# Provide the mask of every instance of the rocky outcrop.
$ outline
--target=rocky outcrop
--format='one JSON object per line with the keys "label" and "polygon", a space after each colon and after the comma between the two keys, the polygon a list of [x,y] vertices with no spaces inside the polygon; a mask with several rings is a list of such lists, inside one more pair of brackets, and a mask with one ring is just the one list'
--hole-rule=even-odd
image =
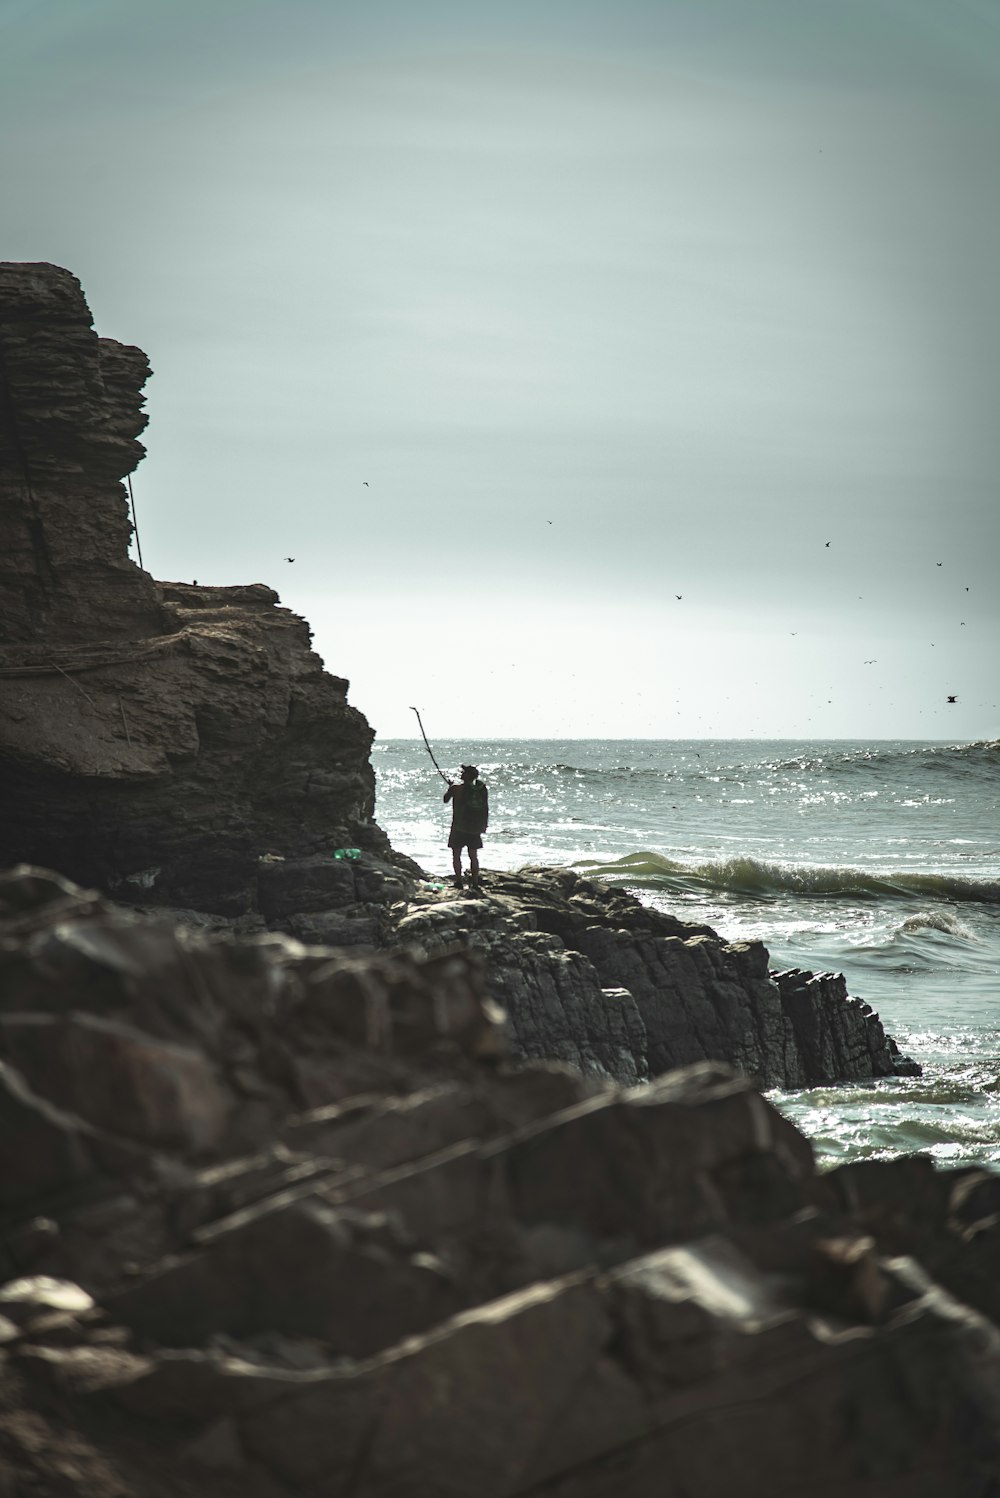
{"label": "rocky outcrop", "polygon": [[524,1057],[565,1059],[586,1073],[629,1084],[699,1061],[727,1061],[764,1086],[806,1087],[837,1080],[919,1073],[919,1066],[902,1056],[869,1006],[848,996],[842,975],[769,971],[767,950],[760,942],[727,942],[712,930],[652,909],[619,888],[585,880],[569,869],[524,869],[518,875],[489,874],[482,900],[447,897],[417,888],[390,928],[393,942],[416,942],[431,952],[463,941],[484,953],[492,991],[507,1009],[514,1046]]}
{"label": "rocky outcrop", "polygon": [[491,992],[506,1010],[511,1047],[521,1058],[560,1060],[605,1081],[634,1085],[676,1067],[703,1061],[726,1061],[765,1087],[807,1087],[843,1080],[919,1074],[919,1065],[902,1055],[870,1006],[849,996],[842,975],[770,971],[767,949],[759,942],[727,942],[707,926],[688,923],[644,905],[625,890],[582,878],[570,869],[540,868],[484,875],[481,892],[461,892],[433,880],[414,878],[366,854],[356,862],[314,858],[270,861],[258,877],[258,898],[268,926],[304,941],[387,950],[416,946],[429,953],[469,947],[482,955]]}
{"label": "rocky outcrop", "polygon": [[910,1163],[815,1173],[810,1144],[734,1071],[704,1063],[637,1088],[606,1087],[553,1063],[511,1064],[477,951],[358,956],[272,934],[246,939],[153,921],[27,868],[0,878],[0,1490],[79,1495],[286,1495],[631,1498],[794,1498],[988,1494],[1000,1479],[1000,1339],[995,1324],[1000,1242],[994,1192],[980,1172],[922,1172]]}
{"label": "rocky outcrop", "polygon": [[[772,974],[760,944],[728,944],[711,931],[649,910],[630,897],[557,870],[489,877],[484,899],[451,898],[390,847],[375,821],[370,727],[346,699],[347,682],[326,672],[310,647],[309,629],[264,585],[219,588],[157,583],[128,558],[129,512],[121,481],[142,457],[143,385],[150,370],[142,352],[97,337],[76,278],[52,265],[0,265],[0,525],[0,673],[5,709],[0,722],[0,866],[26,861],[52,867],[129,905],[166,908],[195,924],[212,918],[248,930],[269,928],[310,944],[385,951],[414,944],[434,953],[469,945],[485,957],[491,990],[508,1011],[511,1040],[522,1057],[562,1059],[591,1075],[631,1085],[696,1060],[727,1060],[764,1085],[796,1086],[910,1070],[866,1006],[855,1004],[834,975]],[[51,1043],[102,1054],[110,1039],[90,1023]],[[44,1042],[25,1029],[18,1045]]]}
{"label": "rocky outcrop", "polygon": [[136,639],[161,633],[165,622],[153,580],[127,559],[131,527],[122,478],[133,471],[145,451],[137,439],[147,424],[141,390],[151,370],[142,350],[97,337],[77,278],[52,265],[0,263],[0,641],[26,644]]}
{"label": "rocky outcrop", "polygon": [[150,370],[143,352],[97,337],[79,283],[54,265],[0,265],[0,680],[5,704],[0,726],[0,866],[29,858],[128,899],[238,917],[256,911],[257,861],[264,855],[305,857],[357,845],[393,857],[373,818],[374,776],[368,759],[373,734],[364,717],[346,702],[348,682],[327,673],[311,649],[309,628],[262,585],[216,589],[154,582],[127,555],[131,528],[122,480],[144,454],[136,437],[146,424],[141,391]]}

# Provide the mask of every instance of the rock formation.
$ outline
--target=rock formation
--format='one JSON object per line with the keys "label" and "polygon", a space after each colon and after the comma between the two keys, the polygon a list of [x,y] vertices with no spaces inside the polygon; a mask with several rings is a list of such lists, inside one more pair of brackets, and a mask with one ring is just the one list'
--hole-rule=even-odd
{"label": "rock formation", "polygon": [[278,606],[278,595],[264,586],[209,588],[157,583],[127,556],[131,528],[122,480],[144,455],[136,437],[146,424],[141,391],[150,369],[143,352],[97,337],[78,281],[53,265],[0,265],[0,680],[5,704],[0,726],[0,866],[29,858],[131,899],[234,916],[254,910],[258,858],[264,854],[305,856],[349,844],[391,854],[373,819],[374,777],[368,758],[373,734],[363,716],[346,702],[347,682],[324,671],[304,621]]}
{"label": "rock formation", "polygon": [[852,1166],[818,1176],[808,1142],[734,1071],[702,1064],[634,1089],[604,1088],[554,1063],[511,1066],[477,953],[352,956],[273,935],[244,939],[150,920],[32,869],[0,876],[0,1491],[91,1498],[323,1495],[327,1498],[426,1498],[691,1498],[930,1498],[941,1493],[986,1498],[1000,1479],[1000,1220],[997,1179],[978,1171],[935,1172],[924,1162]]}
{"label": "rock formation", "polygon": [[[507,1009],[514,1046],[524,1057],[562,1059],[587,1073],[630,1085],[698,1061],[725,1060],[764,1086],[804,1087],[844,1079],[918,1073],[917,1065],[901,1055],[868,1004],[849,998],[842,975],[768,971],[768,952],[761,942],[727,942],[708,927],[686,922],[646,906],[626,891],[584,879],[569,869],[526,869],[516,875],[490,874],[484,900],[463,899],[417,888],[403,906],[394,906],[387,940],[396,945],[416,942],[426,951],[446,950],[460,942],[484,953],[492,991]],[[303,935],[299,916],[290,927]]]}
{"label": "rock formation", "polygon": [[145,450],[136,439],[147,424],[141,391],[151,370],[142,350],[96,336],[80,285],[72,275],[51,265],[0,263],[0,641],[42,646],[156,637],[168,627],[153,580],[129,561],[127,551],[131,529],[122,478],[134,470]]}
{"label": "rock formation", "polygon": [[54,266],[0,266],[0,868],[23,859],[56,867],[0,870],[0,1494],[85,1498],[431,1498],[933,1498],[985,1498],[1000,1490],[999,1186],[981,1171],[935,1172],[926,1161],[866,1162],[817,1175],[808,1142],[753,1089],[915,1071],[835,974],[773,973],[760,943],[732,943],[563,869],[488,876],[483,896],[469,899],[424,878],[373,822],[372,731],[310,649],[308,628],[265,587],[213,588],[157,583],[128,558],[129,515],[121,480],[139,461],[145,355],[96,336],[77,281]]}
{"label": "rock formation", "polygon": [[[513,1046],[522,1057],[567,1060],[589,1074],[631,1085],[691,1061],[727,1060],[764,1085],[800,1086],[915,1069],[835,975],[770,974],[761,944],[728,944],[711,931],[647,909],[631,897],[556,870],[490,877],[484,901],[449,897],[390,847],[375,821],[370,727],[346,699],[347,682],[328,674],[309,647],[309,629],[263,585],[217,588],[157,583],[129,559],[129,509],[121,481],[142,456],[144,354],[95,335],[81,288],[69,273],[48,265],[0,266],[0,371],[3,387],[0,487],[5,543],[1,573],[0,866],[25,861],[48,866],[131,904],[169,908],[189,919],[212,917],[331,946],[388,950],[415,944],[430,952],[471,945],[486,959],[491,990],[507,1009]],[[359,862],[333,856],[360,848]]]}

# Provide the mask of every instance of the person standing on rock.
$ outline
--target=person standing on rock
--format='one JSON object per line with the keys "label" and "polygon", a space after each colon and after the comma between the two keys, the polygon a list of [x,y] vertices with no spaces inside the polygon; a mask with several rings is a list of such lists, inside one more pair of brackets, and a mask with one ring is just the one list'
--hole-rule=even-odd
{"label": "person standing on rock", "polygon": [[482,846],[482,835],[488,825],[489,807],[487,786],[479,779],[479,770],[473,765],[461,765],[461,783],[449,782],[443,798],[445,803],[452,802],[452,823],[448,844],[452,850],[455,883],[460,889],[463,884],[461,855],[463,847],[468,849],[470,870],[470,888],[477,889],[481,888],[478,851]]}

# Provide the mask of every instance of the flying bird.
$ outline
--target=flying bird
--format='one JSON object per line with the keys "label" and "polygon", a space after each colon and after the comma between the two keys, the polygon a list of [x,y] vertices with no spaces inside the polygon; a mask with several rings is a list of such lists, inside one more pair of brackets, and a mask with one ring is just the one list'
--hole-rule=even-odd
{"label": "flying bird", "polygon": [[872,658],[863,662],[865,664],[873,664],[877,663],[877,658]]}
{"label": "flying bird", "polygon": [[955,704],[957,700],[957,695],[948,695],[947,700],[948,704]]}
{"label": "flying bird", "polygon": [[679,601],[683,600],[682,599],[683,595],[675,595],[675,598]]}
{"label": "flying bird", "polygon": [[831,545],[830,540],[823,544],[828,548]]}
{"label": "flying bird", "polygon": [[287,557],[283,559],[289,563],[294,563],[295,557]]}
{"label": "flying bird", "polygon": [[938,561],[937,563],[936,561],[936,566],[940,567],[944,564],[942,562]]}
{"label": "flying bird", "polygon": [[368,481],[361,481],[363,482],[363,486],[368,487],[369,485]]}

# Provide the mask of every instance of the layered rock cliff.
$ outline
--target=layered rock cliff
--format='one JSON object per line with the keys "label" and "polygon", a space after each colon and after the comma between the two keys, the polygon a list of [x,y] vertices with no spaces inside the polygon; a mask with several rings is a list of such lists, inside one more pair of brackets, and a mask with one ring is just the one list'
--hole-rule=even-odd
{"label": "layered rock cliff", "polygon": [[507,1065],[502,1026],[475,953],[357,957],[272,936],[236,940],[152,921],[27,868],[0,879],[0,1491],[80,1498],[280,1498],[298,1493],[333,1498],[800,1498],[987,1498],[1000,1480],[1000,1201],[997,1178],[978,1171],[935,1172],[928,1162],[858,1165],[818,1176],[808,1142],[734,1071],[702,1064],[632,1090],[600,1087],[558,1064]]}
{"label": "layered rock cliff", "polygon": [[347,682],[326,672],[310,647],[310,631],[267,587],[203,588],[157,583],[128,557],[130,522],[123,480],[145,451],[135,438],[146,424],[141,390],[150,370],[143,352],[97,337],[78,281],[54,265],[0,265],[0,580],[0,865],[27,857],[132,899],[235,916],[255,909],[258,859],[265,854],[302,857],[348,844],[390,853],[373,817],[374,778],[368,757],[373,734],[362,714],[346,703]]}
{"label": "layered rock cliff", "polygon": [[97,336],[79,282],[68,272],[47,264],[0,263],[0,642],[48,646],[151,637],[163,633],[166,623],[152,579],[128,561],[130,522],[122,478],[133,471],[146,451],[136,439],[147,425],[141,391],[151,371],[142,350]]}

